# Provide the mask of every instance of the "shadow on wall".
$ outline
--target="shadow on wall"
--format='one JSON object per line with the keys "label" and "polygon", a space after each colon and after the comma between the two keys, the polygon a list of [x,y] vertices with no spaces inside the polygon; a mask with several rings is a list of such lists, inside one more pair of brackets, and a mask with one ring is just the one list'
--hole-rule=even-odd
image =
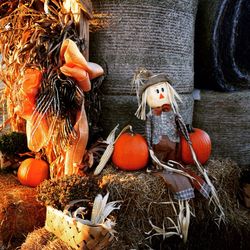
{"label": "shadow on wall", "polygon": [[228,91],[246,89],[250,89],[250,14],[250,0],[199,0],[196,24],[195,49],[195,87],[223,91]]}
{"label": "shadow on wall", "polygon": [[212,155],[216,157],[229,157],[237,162],[241,165],[250,165],[250,106],[249,102],[250,96],[250,17],[250,0],[199,0],[196,23],[195,44],[195,88],[207,89],[201,92],[201,100],[195,102],[194,107],[193,126],[202,128],[210,135],[212,142]]}

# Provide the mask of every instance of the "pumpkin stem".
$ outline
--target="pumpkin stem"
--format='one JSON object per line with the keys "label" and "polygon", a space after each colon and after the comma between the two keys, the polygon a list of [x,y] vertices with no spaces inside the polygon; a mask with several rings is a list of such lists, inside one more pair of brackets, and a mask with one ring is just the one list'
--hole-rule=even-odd
{"label": "pumpkin stem", "polygon": [[42,159],[42,153],[40,152],[36,152],[35,155],[35,159],[40,160]]}
{"label": "pumpkin stem", "polygon": [[130,125],[128,125],[124,127],[119,134],[116,139],[114,143],[115,143],[122,134],[127,130],[129,130],[133,135],[134,133],[132,129],[132,126]]}
{"label": "pumpkin stem", "polygon": [[136,135],[135,134],[131,125],[127,125],[129,126],[129,130],[132,136]]}
{"label": "pumpkin stem", "polygon": [[187,131],[190,133],[194,132],[192,124],[186,124]]}

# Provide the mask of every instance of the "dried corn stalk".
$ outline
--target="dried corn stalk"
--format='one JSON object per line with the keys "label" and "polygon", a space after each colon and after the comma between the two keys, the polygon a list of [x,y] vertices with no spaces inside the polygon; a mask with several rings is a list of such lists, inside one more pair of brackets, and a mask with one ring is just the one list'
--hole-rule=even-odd
{"label": "dried corn stalk", "polygon": [[[166,217],[167,221],[173,226],[166,227],[164,223],[164,217],[163,220],[162,228],[156,226],[149,220],[150,226],[151,224],[152,228],[149,232],[146,232],[146,234],[151,234],[148,238],[149,240],[153,237],[158,235],[163,237],[163,241],[164,240],[169,237],[176,235],[183,239],[184,244],[187,240],[191,214],[190,208],[189,201],[185,200],[186,201],[178,201],[178,205],[179,209],[176,208],[175,203],[175,201],[174,203],[170,197],[170,202],[162,202],[159,204],[164,204],[169,205],[169,203],[172,207],[176,217],[176,222],[171,218],[170,217]],[[150,233],[154,232],[153,234]]]}
{"label": "dried corn stalk", "polygon": [[[0,13],[5,12],[5,14],[0,20],[0,53],[2,56],[2,60],[0,64],[0,75],[5,87],[2,93],[2,103],[7,106],[7,120],[10,124],[13,131],[25,131],[29,134],[29,138],[34,141],[30,145],[34,151],[38,151],[42,149],[52,167],[52,177],[56,177],[64,174],[64,162],[67,152],[77,141],[79,136],[75,125],[84,100],[84,93],[73,78],[63,74],[60,68],[62,65],[62,59],[60,56],[60,51],[63,41],[69,38],[74,41],[79,50],[88,58],[88,23],[86,20],[92,16],[92,6],[89,0],[84,1],[80,0],[63,0],[59,1],[53,0],[22,0],[11,3],[6,1],[0,3]],[[25,87],[24,83],[31,84],[32,82],[31,77],[36,77],[42,80],[37,85],[30,89]],[[27,105],[24,103],[28,100]]]}

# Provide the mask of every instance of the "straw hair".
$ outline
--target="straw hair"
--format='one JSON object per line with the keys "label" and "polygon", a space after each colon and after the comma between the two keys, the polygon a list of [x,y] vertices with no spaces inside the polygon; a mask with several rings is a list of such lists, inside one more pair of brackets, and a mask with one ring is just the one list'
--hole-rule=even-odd
{"label": "straw hair", "polygon": [[141,100],[142,94],[142,90],[145,85],[146,85],[146,81],[153,75],[152,72],[144,68],[139,68],[135,73],[133,77],[132,83],[132,87],[135,87],[137,97],[138,105],[139,107]]}
{"label": "straw hair", "polygon": [[170,101],[171,106],[174,111],[178,111],[179,110],[177,101],[178,99],[181,103],[182,101],[182,100],[180,96],[171,85],[167,82],[166,81],[167,92],[168,98]]}
{"label": "straw hair", "polygon": [[141,119],[142,120],[146,120],[146,107],[147,99],[148,89],[146,89],[142,94],[142,96],[140,101],[139,106],[135,114],[137,118]]}

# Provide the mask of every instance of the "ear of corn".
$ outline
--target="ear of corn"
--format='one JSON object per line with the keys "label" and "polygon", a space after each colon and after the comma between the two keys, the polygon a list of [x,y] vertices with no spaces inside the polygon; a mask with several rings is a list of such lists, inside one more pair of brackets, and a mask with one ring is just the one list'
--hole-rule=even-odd
{"label": "ear of corn", "polygon": [[103,169],[107,163],[111,156],[113,152],[115,139],[115,133],[118,128],[119,125],[117,125],[110,133],[105,141],[108,145],[101,158],[99,163],[94,172],[94,175],[99,175],[100,173]]}
{"label": "ear of corn", "polygon": [[100,160],[100,161],[94,172],[94,175],[99,175],[100,173],[103,169],[110,158],[113,152],[114,147],[113,144],[109,144]]}
{"label": "ear of corn", "polygon": [[[115,222],[108,218],[108,217],[111,213],[113,210],[120,209],[120,205],[117,206],[117,205],[119,201],[108,202],[109,194],[108,192],[104,197],[100,194],[96,196],[94,201],[90,220],[86,219],[84,219],[84,213],[86,209],[83,207],[78,208],[75,212],[71,213],[69,213],[68,209],[73,205],[76,203],[80,202],[81,200],[74,201],[65,208],[64,213],[65,213],[72,217],[77,221],[81,222],[83,224],[92,226],[96,226],[100,225],[107,229],[111,234],[115,233],[114,229],[112,228],[115,226]],[[81,217],[77,217],[80,213]]]}

